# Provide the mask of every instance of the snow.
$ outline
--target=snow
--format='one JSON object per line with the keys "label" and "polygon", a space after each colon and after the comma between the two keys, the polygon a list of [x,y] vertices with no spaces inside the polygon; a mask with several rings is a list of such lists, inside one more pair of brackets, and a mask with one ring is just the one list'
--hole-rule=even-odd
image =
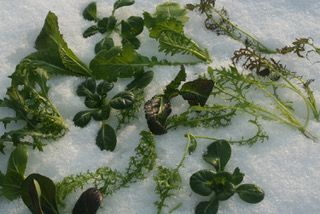
{"label": "snow", "polygon": [[[273,214],[277,213],[294,214],[320,214],[320,144],[304,136],[298,131],[288,126],[270,121],[259,120],[269,136],[269,140],[262,144],[258,143],[251,147],[247,146],[232,145],[232,156],[225,170],[232,171],[238,166],[245,175],[243,183],[255,183],[265,190],[265,199],[257,204],[247,204],[236,195],[224,202],[220,203],[218,214],[229,213],[235,214],[254,213]],[[68,124],[69,130],[63,138],[49,142],[42,152],[29,148],[29,157],[26,174],[39,173],[49,177],[56,183],[71,174],[75,174],[107,165],[120,171],[124,170],[140,139],[139,132],[147,129],[143,113],[139,113],[140,118],[118,132],[118,143],[114,152],[102,151],[95,145],[95,137],[99,127],[99,123],[91,123],[83,129],[73,126],[72,121],[74,114],[85,108],[82,99],[75,95],[76,86],[84,80],[73,77],[52,77],[50,81],[52,88],[50,92],[51,99]],[[10,82],[9,76],[23,57],[35,51],[34,42],[41,29],[48,10],[58,15],[60,30],[69,46],[81,60],[88,64],[94,56],[94,46],[103,36],[97,35],[84,40],[81,33],[91,24],[82,18],[82,11],[92,1],[88,0],[49,0],[45,1],[33,0],[1,0],[0,9],[0,97],[4,97]],[[320,43],[319,25],[320,15],[320,2],[316,0],[268,0],[245,0],[239,1],[226,0],[215,3],[217,8],[226,7],[233,22],[251,34],[268,47],[275,49],[289,45],[298,37],[312,37],[318,47]],[[165,135],[155,137],[158,156],[157,163],[174,168],[180,161],[183,155],[187,140],[184,136],[185,133],[229,139],[238,139],[242,136],[249,137],[255,133],[255,127],[246,122],[252,118],[244,114],[240,114],[232,120],[232,125],[215,130],[200,128],[192,129],[180,128]],[[146,179],[130,185],[105,199],[98,213],[134,213],[145,214],[156,213],[156,208],[153,204],[159,197],[154,193],[155,183],[152,178],[155,172],[151,172]],[[185,33],[203,47],[207,47],[213,60],[210,66],[214,67],[227,66],[234,51],[243,45],[225,36],[218,36],[203,27],[204,16],[194,12],[188,12],[190,19],[185,28]],[[189,178],[194,172],[210,167],[202,160],[201,156],[211,142],[207,140],[199,140],[197,150],[185,160],[184,167],[179,169],[182,179],[182,190],[175,192],[176,196],[167,201],[168,206],[163,213],[167,213],[180,202],[184,204],[173,213],[180,214],[192,214],[198,202],[209,199],[192,192],[189,186]],[[278,57],[291,70],[301,74],[306,79],[316,79],[311,86],[318,101],[320,97],[320,64],[315,64],[290,53],[290,55]],[[155,78],[152,83],[146,90],[148,99],[163,90],[179,70],[177,66],[170,67],[154,67]],[[141,16],[142,11],[155,12],[155,6],[166,1],[163,0],[151,0],[147,1],[137,0],[133,6],[122,8],[116,14],[120,19],[135,15]],[[20,198],[11,202],[2,196],[0,200],[0,213],[13,214],[25,214],[30,213]],[[140,37],[142,44],[140,51],[143,55],[163,57],[162,53],[157,53],[157,43],[149,38],[146,29]],[[113,1],[97,0],[99,16],[107,16],[112,12]],[[196,74],[206,73],[207,65],[200,64],[195,66],[186,66],[188,80],[193,80]],[[80,190],[66,198],[66,207],[60,209],[60,213],[70,213],[82,190]],[[286,97],[296,103],[296,113],[301,119],[305,118],[303,102],[291,93]],[[5,150],[6,154],[0,156],[0,170],[5,173],[8,159],[13,147],[8,146]],[[173,114],[188,107],[183,100],[178,98],[173,100]],[[308,129],[319,137],[320,123],[312,119],[309,123]],[[189,60],[193,57],[175,56],[169,60]],[[0,109],[1,118],[13,113],[6,109]],[[198,3],[196,0],[180,0],[179,4]],[[126,80],[122,80],[114,90],[122,90]],[[0,126],[0,132],[4,133],[4,128]],[[9,127],[18,126],[14,124]]]}

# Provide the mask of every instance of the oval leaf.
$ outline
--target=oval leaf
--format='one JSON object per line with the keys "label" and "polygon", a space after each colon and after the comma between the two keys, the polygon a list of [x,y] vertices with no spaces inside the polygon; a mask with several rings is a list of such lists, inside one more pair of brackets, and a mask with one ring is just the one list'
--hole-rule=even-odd
{"label": "oval leaf", "polygon": [[101,129],[99,131],[96,139],[96,143],[101,150],[107,150],[112,151],[115,149],[117,141],[116,133],[112,127],[106,124],[103,124]]}
{"label": "oval leaf", "polygon": [[83,33],[83,37],[86,38],[87,38],[94,35],[99,32],[99,28],[98,25],[94,25],[92,26],[91,26],[84,31]]}
{"label": "oval leaf", "polygon": [[132,91],[145,88],[152,80],[154,76],[154,72],[152,71],[146,71],[137,77],[131,82],[126,86],[126,90],[128,91]]}
{"label": "oval leaf", "polygon": [[264,192],[259,186],[252,184],[244,184],[240,186],[236,189],[236,191],[239,195],[240,198],[245,201],[249,203],[257,203],[261,202],[264,198]]}
{"label": "oval leaf", "polygon": [[86,107],[91,108],[99,108],[101,105],[102,101],[99,95],[97,94],[93,94],[91,95],[86,97],[85,99],[85,103]]}
{"label": "oval leaf", "polygon": [[108,106],[104,107],[102,109],[98,109],[92,112],[92,117],[97,121],[107,120],[109,117],[111,108]]}
{"label": "oval leaf", "polygon": [[196,206],[195,213],[198,214],[216,214],[218,211],[219,205],[219,201],[217,200],[213,200],[211,201],[205,201],[201,202]]}
{"label": "oval leaf", "polygon": [[12,170],[18,172],[23,178],[24,176],[26,167],[28,159],[28,149],[27,147],[23,145],[20,145],[14,149],[11,154],[9,158],[7,170]]}
{"label": "oval leaf", "polygon": [[214,142],[208,146],[207,151],[203,156],[203,159],[208,163],[215,167],[216,171],[218,172],[223,171],[231,156],[231,147],[229,143],[227,141],[223,140],[219,140]]}
{"label": "oval leaf", "polygon": [[126,20],[122,20],[121,23],[121,33],[122,37],[128,37],[130,38],[138,36],[143,30],[144,26],[144,23],[142,18],[138,16],[131,16]]}
{"label": "oval leaf", "polygon": [[3,182],[3,194],[7,199],[11,200],[11,201],[20,197],[20,193],[22,184],[24,180],[24,176],[22,176],[19,172],[15,170],[9,169],[4,177]]}
{"label": "oval leaf", "polygon": [[80,127],[82,128],[86,126],[90,121],[91,120],[92,112],[91,110],[84,110],[86,111],[81,111],[76,114],[73,119],[73,121],[75,125]]}
{"label": "oval leaf", "polygon": [[232,183],[235,185],[237,185],[241,183],[243,179],[245,174],[239,171],[241,170],[237,167],[234,171],[232,175]]}
{"label": "oval leaf", "polygon": [[129,6],[135,3],[135,1],[133,0],[117,0],[114,4],[114,11],[119,8],[125,6]]}
{"label": "oval leaf", "polygon": [[212,188],[213,180],[215,173],[214,171],[210,170],[200,170],[192,175],[190,178],[190,186],[193,191],[203,196],[207,196],[211,194],[212,192]]}
{"label": "oval leaf", "polygon": [[95,80],[91,79],[89,79],[85,81],[79,85],[76,92],[78,96],[86,96],[84,97],[90,96],[95,93],[96,89],[96,84]]}
{"label": "oval leaf", "polygon": [[95,21],[97,18],[97,11],[96,2],[93,2],[91,3],[87,6],[83,12],[83,15],[84,19],[91,21]]}
{"label": "oval leaf", "polygon": [[232,195],[233,196],[236,191],[235,188],[234,184],[230,183],[232,182],[227,182],[223,187],[222,191],[218,192],[216,192],[216,196],[217,200],[222,201],[229,199]]}
{"label": "oval leaf", "polygon": [[111,81],[111,83],[106,81],[102,81],[102,82],[98,84],[97,89],[97,93],[101,96],[106,96],[109,91],[113,89],[114,85]]}
{"label": "oval leaf", "polygon": [[103,39],[95,45],[95,52],[96,54],[102,50],[108,50],[113,47],[114,47],[114,42],[112,38],[105,37],[104,39]]}
{"label": "oval leaf", "polygon": [[100,206],[101,203],[103,198],[102,194],[98,189],[92,188],[90,188],[83,192],[80,197],[77,201],[73,209],[72,213],[75,214],[96,214],[97,211]]}
{"label": "oval leaf", "polygon": [[135,97],[133,93],[128,91],[124,91],[115,95],[110,102],[110,106],[115,109],[125,109],[130,107],[133,106],[135,99]]}

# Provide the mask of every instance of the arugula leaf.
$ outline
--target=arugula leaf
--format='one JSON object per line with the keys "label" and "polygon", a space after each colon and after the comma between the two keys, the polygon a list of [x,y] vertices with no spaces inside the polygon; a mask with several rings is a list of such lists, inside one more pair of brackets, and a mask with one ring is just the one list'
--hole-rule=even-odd
{"label": "arugula leaf", "polygon": [[83,12],[83,14],[82,14],[84,18],[85,19],[91,21],[96,21],[98,20],[97,15],[97,9],[96,2],[93,2],[91,3],[87,6]]}
{"label": "arugula leaf", "polygon": [[103,124],[97,135],[96,142],[97,146],[102,150],[105,150],[114,151],[115,147],[116,147],[117,139],[116,134],[114,130],[111,126],[107,124]]}

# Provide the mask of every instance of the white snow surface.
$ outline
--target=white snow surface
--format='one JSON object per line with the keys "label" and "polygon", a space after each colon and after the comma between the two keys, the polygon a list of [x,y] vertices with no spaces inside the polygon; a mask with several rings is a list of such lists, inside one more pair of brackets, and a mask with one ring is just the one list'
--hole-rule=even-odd
{"label": "white snow surface", "polygon": [[[257,204],[249,204],[244,202],[236,195],[224,202],[220,203],[218,214],[280,214],[320,214],[320,143],[307,138],[297,130],[282,124],[260,119],[260,122],[269,136],[269,140],[249,146],[232,145],[232,156],[225,170],[232,171],[238,166],[245,175],[243,183],[251,183],[259,185],[265,192],[265,199]],[[59,76],[50,78],[50,95],[51,99],[69,125],[69,129],[65,136],[55,141],[50,141],[42,153],[29,147],[29,157],[26,174],[39,173],[51,178],[55,182],[61,181],[66,176],[95,169],[107,165],[122,172],[127,167],[128,161],[140,139],[139,132],[148,129],[142,109],[139,115],[139,119],[117,132],[118,143],[114,152],[102,151],[95,145],[95,138],[99,127],[98,123],[92,122],[86,127],[82,129],[73,125],[72,120],[74,114],[85,108],[82,99],[75,94],[76,88],[84,79],[72,77]],[[34,42],[42,27],[48,11],[54,12],[59,20],[60,31],[71,50],[83,61],[88,64],[94,56],[94,46],[103,36],[99,34],[84,40],[81,33],[92,24],[82,18],[82,11],[92,0],[48,0],[44,1],[34,0],[0,0],[0,97],[4,97],[10,82],[8,76],[14,72],[16,66],[22,58],[35,51]],[[216,8],[224,7],[228,10],[231,20],[244,30],[256,37],[260,42],[273,49],[290,45],[296,38],[312,37],[316,45],[320,46],[320,0],[243,0],[239,1],[225,0],[217,0]],[[183,135],[188,132],[198,135],[228,139],[237,139],[250,136],[255,133],[256,127],[249,124],[250,115],[238,114],[233,120],[230,126],[214,130],[201,128],[190,129],[180,128],[161,136],[155,136],[158,157],[156,163],[175,168],[183,156],[187,140]],[[105,198],[98,213],[123,214],[151,214],[157,211],[153,203],[159,199],[154,191],[156,183],[153,179],[154,171],[148,174],[147,179],[132,184]],[[219,36],[205,29],[203,24],[205,17],[197,12],[188,12],[190,19],[185,26],[185,34],[192,38],[202,47],[207,47],[213,60],[210,66],[214,67],[229,66],[234,51],[244,45],[226,36]],[[167,201],[168,206],[162,213],[167,213],[180,202],[184,204],[172,213],[181,214],[193,214],[197,203],[210,198],[197,195],[189,188],[189,178],[196,171],[211,167],[200,157],[212,141],[199,140],[197,150],[185,160],[184,167],[179,169],[182,179],[182,190],[175,192],[176,196]],[[292,53],[285,56],[274,56],[291,70],[301,74],[306,79],[315,79],[311,86],[318,101],[320,97],[320,65],[300,58]],[[147,99],[162,91],[165,85],[169,83],[179,70],[178,66],[151,67],[155,74],[152,84],[146,89]],[[154,13],[157,5],[166,2],[163,0],[136,0],[134,5],[120,9],[115,13],[119,20],[133,15],[142,16],[143,11]],[[30,212],[21,199],[10,201],[1,196],[0,201],[0,213],[13,214],[26,214]],[[158,52],[156,42],[148,37],[147,29],[139,37],[143,44],[139,51],[142,55],[164,57],[163,53]],[[199,64],[194,66],[186,66],[187,80],[194,80],[197,74],[205,74],[208,64]],[[96,0],[98,8],[98,16],[110,16],[114,0]],[[302,120],[306,117],[303,102],[297,97],[287,93],[286,97],[295,103],[297,116]],[[59,208],[61,214],[70,213],[82,189],[65,199],[66,206]],[[6,155],[0,154],[0,170],[5,173],[10,152],[15,148],[8,146],[5,150]],[[187,108],[187,104],[180,98],[176,98],[172,101],[173,113],[178,113]],[[320,123],[312,118],[307,128],[319,137]],[[168,58],[173,61],[195,59],[191,56],[177,56]],[[129,80],[122,80],[117,82],[114,90],[121,90]],[[14,114],[12,111],[0,108],[1,117]],[[176,1],[182,5],[199,2],[195,0]],[[0,133],[5,131],[1,124]]]}

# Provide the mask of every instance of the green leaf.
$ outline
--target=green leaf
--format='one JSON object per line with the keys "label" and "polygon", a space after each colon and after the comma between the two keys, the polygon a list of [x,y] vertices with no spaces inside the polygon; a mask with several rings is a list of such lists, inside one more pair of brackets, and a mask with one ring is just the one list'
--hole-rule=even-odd
{"label": "green leaf", "polygon": [[135,3],[135,1],[133,0],[117,0],[114,4],[114,9],[113,9],[114,11],[118,9],[119,8],[126,6],[129,6]]}
{"label": "green leaf", "polygon": [[99,208],[101,204],[103,198],[102,194],[98,189],[94,188],[90,188],[83,192],[77,201],[73,209],[72,213],[75,214],[95,214]]}
{"label": "green leaf", "polygon": [[107,96],[107,93],[113,89],[114,85],[114,84],[107,81],[102,81],[102,82],[98,84],[97,89],[97,93],[101,96]]}
{"label": "green leaf", "polygon": [[50,50],[58,54],[63,62],[64,66],[73,72],[80,74],[84,76],[91,76],[92,71],[68,48],[67,44],[64,40],[59,30],[58,20],[54,13],[49,12],[47,16],[43,27],[39,35],[36,40],[35,45],[36,50]]}
{"label": "green leaf", "polygon": [[201,202],[197,205],[195,210],[195,214],[216,214],[218,211],[219,205],[219,201],[217,200],[212,200],[210,201],[205,201]]}
{"label": "green leaf", "polygon": [[166,2],[162,4],[157,6],[156,9],[156,13],[152,15],[158,20],[156,21],[161,21],[173,19],[182,23],[186,23],[189,19],[186,15],[188,11],[185,9],[180,7],[180,4],[175,2]]}
{"label": "green leaf", "polygon": [[207,163],[211,164],[215,168],[217,172],[223,171],[231,156],[231,147],[229,143],[227,141],[223,140],[219,140],[214,142],[208,146],[207,151],[203,156],[203,158]]}
{"label": "green leaf", "polygon": [[124,20],[121,21],[121,36],[124,37],[128,37],[130,38],[138,36],[143,30],[144,26],[144,23],[142,18],[137,16],[130,16],[128,19]]}
{"label": "green leaf", "polygon": [[236,191],[235,189],[235,185],[230,182],[227,182],[224,186],[223,190],[219,192],[216,192],[216,199],[220,201],[223,201],[228,199],[233,196]]}
{"label": "green leaf", "polygon": [[244,177],[245,174],[241,172],[240,171],[239,167],[237,167],[234,171],[232,175],[232,183],[236,185],[239,185],[242,181]]}
{"label": "green leaf", "polygon": [[200,170],[192,175],[190,178],[190,186],[193,191],[203,196],[208,196],[212,193],[212,189],[213,179],[216,173],[214,171],[210,170]]}
{"label": "green leaf", "polygon": [[114,42],[112,38],[105,37],[104,39],[103,39],[95,45],[95,53],[98,54],[101,50],[105,50],[107,51],[113,47],[114,47]]}
{"label": "green leaf", "polygon": [[212,91],[214,83],[213,80],[209,80],[200,78],[193,81],[188,82],[182,85],[181,89],[180,90],[180,94],[182,95],[183,99],[187,100],[190,105],[191,106],[195,106],[199,105],[203,107],[204,106]]}
{"label": "green leaf", "polygon": [[108,19],[108,23],[106,27],[107,31],[110,32],[114,30],[117,23],[117,20],[115,16],[111,15]]}
{"label": "green leaf", "polygon": [[110,112],[111,109],[109,105],[107,106],[106,106],[100,109],[98,109],[92,112],[92,117],[97,121],[107,120],[109,118]]}
{"label": "green leaf", "polygon": [[11,169],[9,169],[4,177],[3,182],[3,195],[8,199],[12,201],[12,200],[16,199],[21,196],[20,195],[21,186],[24,180],[24,176],[21,175],[18,171]]}
{"label": "green leaf", "polygon": [[232,179],[232,174],[228,172],[222,171],[215,174],[212,180],[212,189],[215,193],[217,200],[221,200],[221,201],[229,199],[230,197],[234,195],[235,191],[235,187],[233,183],[231,183]]}
{"label": "green leaf", "polygon": [[3,194],[3,187],[4,175],[0,170],[0,198]]}
{"label": "green leaf", "polygon": [[129,91],[134,91],[140,89],[142,89],[149,85],[153,79],[154,75],[154,72],[152,71],[147,71],[143,73],[136,77],[135,78],[135,79],[126,86],[126,90]]}
{"label": "green leaf", "polygon": [[90,96],[87,96],[85,99],[85,106],[89,108],[97,108],[101,107],[102,103],[102,101],[99,95],[98,94],[94,94]]}
{"label": "green leaf", "polygon": [[82,16],[83,14],[84,19],[91,21],[97,21],[97,9],[96,2],[91,2],[84,10]]}
{"label": "green leaf", "polygon": [[176,76],[175,79],[170,82],[171,83],[167,85],[165,91],[164,89],[164,93],[170,100],[173,97],[177,96],[179,94],[179,90],[177,88],[180,86],[181,82],[186,80],[186,74],[184,66],[182,65],[179,72]]}
{"label": "green leaf", "polygon": [[110,106],[115,109],[125,109],[130,107],[133,106],[135,99],[135,97],[133,93],[129,91],[124,91],[117,94],[112,98],[110,102]]}
{"label": "green leaf", "polygon": [[117,140],[116,134],[114,130],[111,126],[107,124],[103,124],[97,135],[96,142],[97,146],[102,150],[107,150],[112,151],[114,150],[116,146]]}
{"label": "green leaf", "polygon": [[139,39],[135,37],[123,37],[121,41],[122,46],[125,46],[126,44],[130,44],[135,50],[139,49],[141,45],[141,43]]}
{"label": "green leaf", "polygon": [[241,199],[249,203],[257,203],[261,202],[264,198],[264,192],[259,186],[252,184],[243,184],[236,189],[236,191]]}
{"label": "green leaf", "polygon": [[7,169],[8,170],[12,170],[18,172],[23,178],[24,176],[26,167],[28,159],[28,149],[26,146],[20,145],[13,150],[9,158]]}
{"label": "green leaf", "polygon": [[[47,177],[43,176],[39,174],[30,174],[25,180],[22,185],[21,192],[22,199],[25,204],[33,214],[39,214],[38,210],[40,209],[42,210],[44,214],[59,214],[56,202],[56,190],[55,185],[51,179]],[[39,203],[33,203],[36,202],[37,198],[39,199]],[[41,205],[38,208],[37,205]]]}
{"label": "green leaf", "polygon": [[84,110],[79,112],[74,116],[73,121],[75,125],[80,127],[82,128],[84,127],[90,122],[92,114],[92,110]]}
{"label": "green leaf", "polygon": [[94,35],[99,32],[99,27],[98,25],[94,25],[92,26],[91,26],[84,31],[83,33],[83,37],[86,38],[87,38]]}
{"label": "green leaf", "polygon": [[84,96],[86,97],[91,96],[95,93],[96,89],[96,83],[94,79],[89,79],[81,83],[78,87],[76,92],[78,96]]}
{"label": "green leaf", "polygon": [[102,19],[98,21],[98,29],[101,34],[102,34],[108,31],[109,18],[107,17],[106,17],[102,18]]}

